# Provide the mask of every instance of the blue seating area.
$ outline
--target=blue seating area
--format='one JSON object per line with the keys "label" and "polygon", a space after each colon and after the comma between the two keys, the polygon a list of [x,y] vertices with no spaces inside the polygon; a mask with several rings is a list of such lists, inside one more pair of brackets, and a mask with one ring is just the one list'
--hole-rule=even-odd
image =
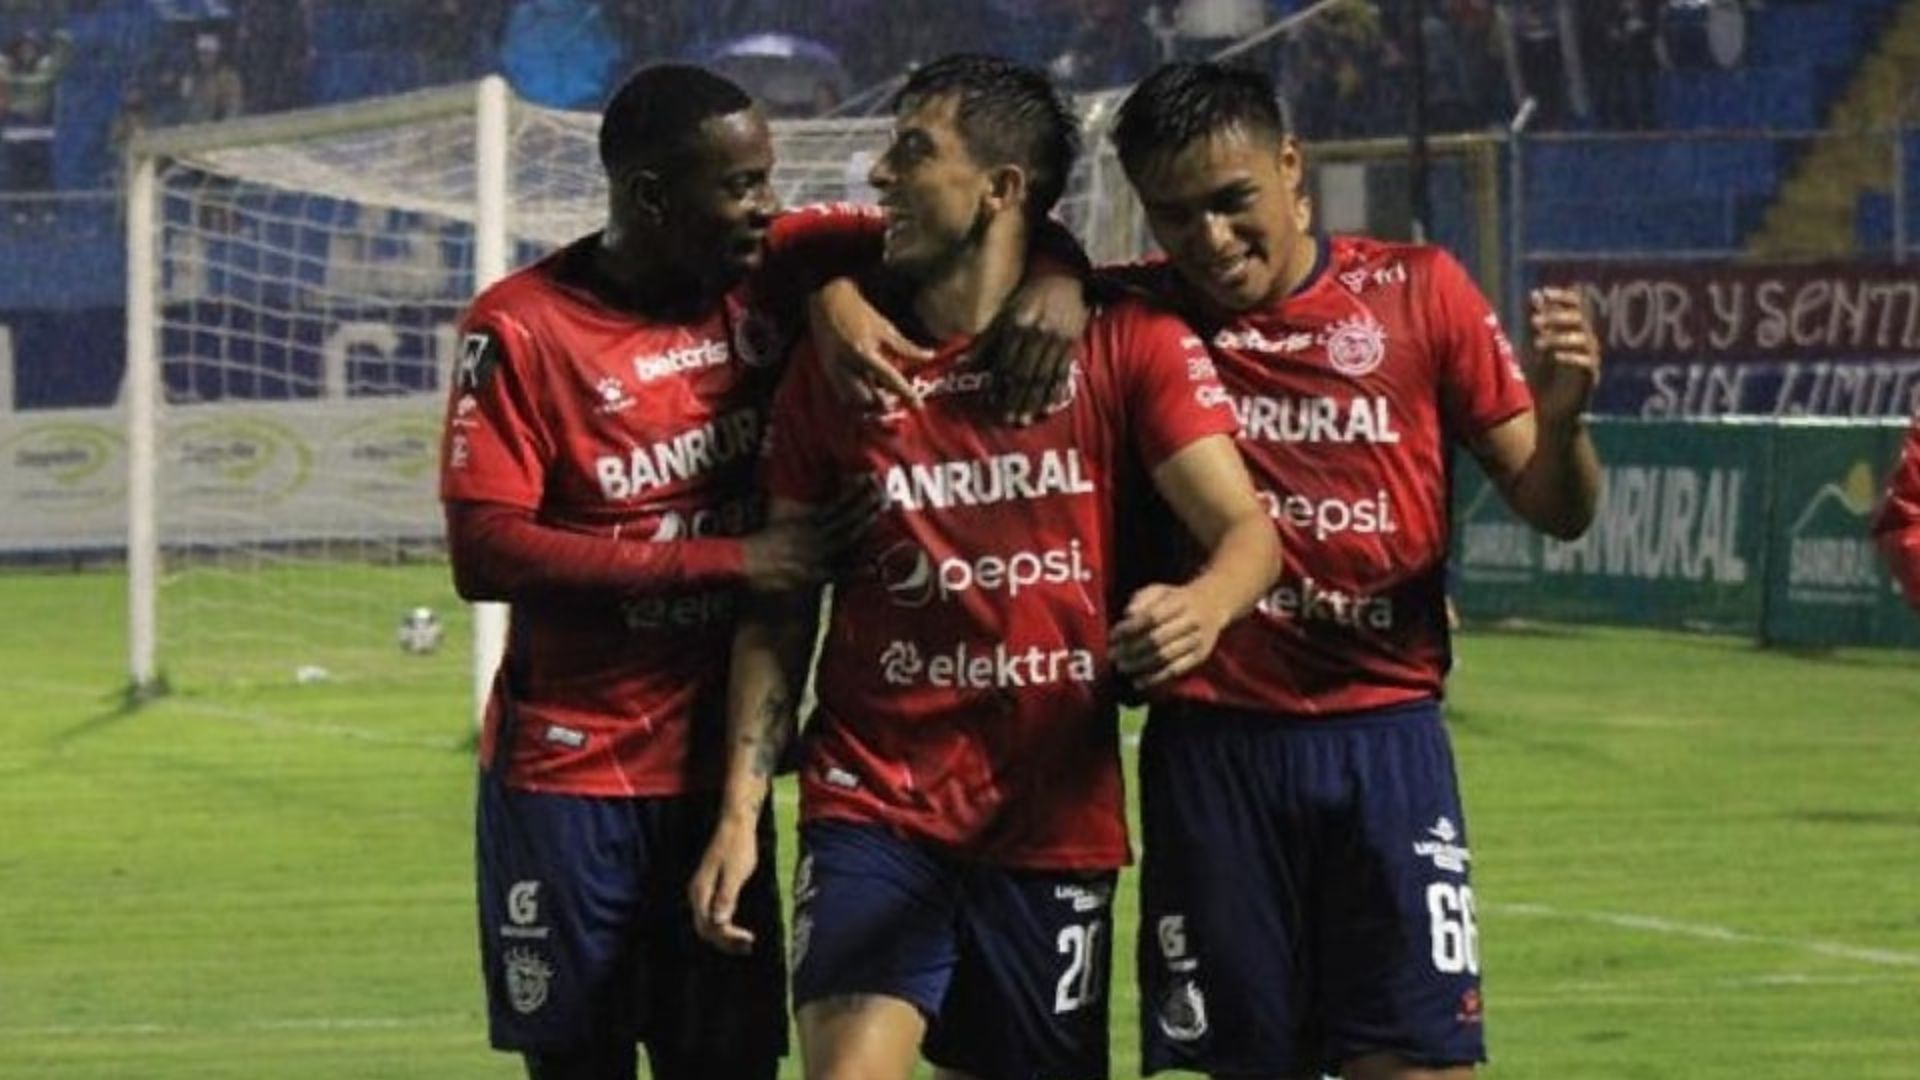
{"label": "blue seating area", "polygon": [[1781,143],[1766,138],[1723,136],[1699,139],[1621,138],[1532,141],[1525,151],[1527,245],[1557,252],[1707,250],[1732,248],[1759,219],[1783,176],[1785,150]]}
{"label": "blue seating area", "polygon": [[[1855,208],[1855,237],[1861,252],[1877,254],[1891,254],[1895,239],[1896,200],[1891,193],[1869,192],[1861,196]],[[1909,245],[1920,245],[1920,131],[1903,136],[1900,151],[1904,159],[1906,238]]]}
{"label": "blue seating area", "polygon": [[[1828,3],[1772,4],[1751,13],[1744,66],[1726,71],[1715,69],[1662,72],[1657,79],[1656,104],[1662,130],[1700,133],[1694,138],[1655,140],[1600,138],[1577,141],[1535,140],[1526,151],[1526,226],[1528,246],[1560,252],[1732,250],[1739,247],[1760,219],[1790,167],[1796,148],[1790,139],[1731,136],[1729,132],[1806,132],[1824,127],[1828,109],[1870,46],[1873,32],[1901,0],[1832,0]],[[1860,227],[1864,236],[1883,227],[1879,211],[1862,207]],[[1891,210],[1884,214],[1885,235],[1891,236]]]}

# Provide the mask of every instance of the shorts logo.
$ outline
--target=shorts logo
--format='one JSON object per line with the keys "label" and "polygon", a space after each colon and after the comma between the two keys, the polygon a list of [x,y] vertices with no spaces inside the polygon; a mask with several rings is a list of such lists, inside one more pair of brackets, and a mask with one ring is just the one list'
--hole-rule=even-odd
{"label": "shorts logo", "polygon": [[526,926],[536,923],[539,919],[538,896],[541,882],[535,880],[523,880],[514,883],[508,890],[507,901],[508,916],[513,925]]}
{"label": "shorts logo", "polygon": [[553,968],[533,949],[515,948],[505,954],[505,977],[510,1005],[520,1014],[530,1014],[540,1009],[548,1000]]}
{"label": "shorts logo", "polygon": [[1333,324],[1325,331],[1325,344],[1330,365],[1343,374],[1355,377],[1366,375],[1376,369],[1385,358],[1385,330],[1372,316],[1361,315]]}
{"label": "shorts logo", "polygon": [[1107,889],[1100,886],[1089,886],[1062,884],[1054,887],[1054,898],[1069,903],[1075,913],[1085,913],[1100,910],[1106,906],[1109,898]]}
{"label": "shorts logo", "polygon": [[1460,838],[1459,830],[1449,817],[1441,816],[1426,830],[1433,839],[1416,841],[1412,848],[1418,857],[1431,859],[1436,869],[1462,874],[1470,860],[1470,850],[1465,846],[1454,843]]}
{"label": "shorts logo", "polygon": [[500,936],[507,939],[546,939],[549,935],[549,928],[540,925],[540,914],[538,897],[541,884],[538,880],[527,879],[515,882],[508,888],[506,896],[506,913],[509,924],[498,927]]}
{"label": "shorts logo", "polygon": [[1183,976],[1176,979],[1169,988],[1159,1010],[1158,1023],[1166,1037],[1177,1042],[1192,1042],[1204,1036],[1209,1028],[1204,998],[1196,981],[1190,977]]}

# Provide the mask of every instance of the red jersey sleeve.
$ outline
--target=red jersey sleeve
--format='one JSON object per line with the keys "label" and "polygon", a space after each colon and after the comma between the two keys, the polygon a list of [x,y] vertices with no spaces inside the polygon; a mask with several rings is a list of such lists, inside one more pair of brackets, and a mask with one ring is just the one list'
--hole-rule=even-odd
{"label": "red jersey sleeve", "polygon": [[1532,408],[1532,397],[1514,351],[1493,310],[1462,266],[1447,252],[1434,249],[1425,269],[1430,279],[1426,292],[1428,340],[1435,356],[1442,412],[1455,438],[1468,437],[1487,430]]}
{"label": "red jersey sleeve", "polygon": [[537,406],[539,350],[523,323],[503,313],[477,310],[464,322],[459,362],[454,374],[443,435],[440,490],[443,501],[491,502],[532,510],[541,505],[546,471],[558,452],[558,444]]}
{"label": "red jersey sleeve", "polygon": [[880,260],[886,220],[878,207],[853,203],[822,203],[791,209],[776,218],[768,232],[766,261],[761,276],[764,290],[802,298],[834,278],[855,275]]}
{"label": "red jersey sleeve", "polygon": [[828,443],[835,424],[861,421],[837,417],[832,394],[813,357],[810,344],[799,346],[775,397],[768,434],[763,448],[765,486],[769,497],[807,504],[820,504],[829,500],[837,485],[838,469]]}
{"label": "red jersey sleeve", "polygon": [[1237,427],[1227,393],[1220,384],[1212,360],[1203,342],[1186,324],[1174,316],[1137,304],[1124,304],[1114,310],[1122,325],[1114,340],[1133,442],[1147,468],[1151,470],[1199,438],[1236,432]]}
{"label": "red jersey sleeve", "polygon": [[1904,443],[1901,456],[1890,479],[1884,501],[1873,523],[1873,532],[1887,561],[1889,569],[1910,604],[1920,611],[1920,412],[1916,414]]}

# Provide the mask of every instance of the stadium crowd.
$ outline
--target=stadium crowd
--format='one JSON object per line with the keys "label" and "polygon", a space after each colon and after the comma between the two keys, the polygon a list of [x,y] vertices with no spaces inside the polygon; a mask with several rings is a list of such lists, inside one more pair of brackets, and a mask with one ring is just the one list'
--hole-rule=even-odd
{"label": "stadium crowd", "polygon": [[[1090,90],[1130,84],[1159,62],[1207,55],[1305,6],[1306,0],[728,0],[233,0],[6,0],[0,8],[0,108],[4,108],[5,190],[106,187],[113,175],[112,152],[143,125],[217,120],[245,113],[327,103],[505,72],[524,98],[555,107],[596,109],[620,73],[641,62],[674,58],[710,64],[756,93],[775,115],[800,116],[874,104],[884,95],[859,94],[955,48],[983,51],[1042,66],[1068,90]],[[1433,0],[1417,37],[1426,56],[1429,117],[1436,131],[1464,130],[1505,122],[1529,96],[1539,103],[1534,127],[1642,128],[1653,124],[1654,73],[1673,60],[1662,46],[1668,14],[1698,11],[1700,0]],[[1351,0],[1335,6],[1304,32],[1280,36],[1252,53],[1300,106],[1295,126],[1312,138],[1381,135],[1403,130],[1410,105],[1406,87],[1414,36],[1410,0]],[[73,142],[75,166],[55,169],[55,145]]]}

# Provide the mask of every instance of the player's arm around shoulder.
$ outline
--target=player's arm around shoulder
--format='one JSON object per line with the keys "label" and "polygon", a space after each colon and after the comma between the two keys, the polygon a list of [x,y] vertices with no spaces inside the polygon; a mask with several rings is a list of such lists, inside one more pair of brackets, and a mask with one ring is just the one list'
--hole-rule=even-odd
{"label": "player's arm around shoulder", "polygon": [[1874,520],[1873,530],[1889,569],[1911,606],[1920,612],[1920,413],[1917,413],[1905,439],[1902,455],[1891,476],[1883,503]]}
{"label": "player's arm around shoulder", "polygon": [[1597,507],[1600,483],[1600,462],[1584,418],[1601,370],[1600,341],[1578,292],[1546,287],[1531,294],[1529,318],[1533,361],[1525,376],[1535,405],[1468,438],[1469,447],[1514,512],[1536,528],[1560,539],[1577,539],[1591,524]]}
{"label": "player's arm around shoulder", "polygon": [[1124,338],[1133,365],[1131,416],[1156,489],[1208,555],[1202,569],[1185,583],[1148,585],[1133,594],[1112,632],[1111,650],[1116,668],[1139,686],[1148,687],[1185,674],[1205,662],[1226,625],[1247,612],[1278,576],[1282,558],[1279,534],[1257,500],[1249,473],[1232,436],[1234,426],[1229,400],[1202,345],[1183,321],[1141,305],[1114,313],[1133,322]]}

